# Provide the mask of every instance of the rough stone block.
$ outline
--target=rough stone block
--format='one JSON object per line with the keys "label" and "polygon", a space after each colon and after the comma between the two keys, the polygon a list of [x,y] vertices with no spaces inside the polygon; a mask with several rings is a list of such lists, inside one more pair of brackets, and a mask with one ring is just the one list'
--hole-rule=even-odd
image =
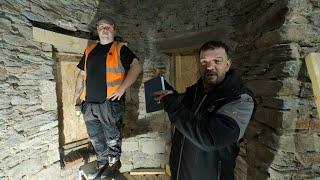
{"label": "rough stone block", "polygon": [[62,171],[59,163],[57,163],[52,165],[51,165],[45,168],[39,172],[34,175],[30,176],[30,179],[39,180],[44,180],[42,179],[51,180],[63,179],[65,178],[61,177],[61,171]]}
{"label": "rough stone block", "polygon": [[126,172],[128,172],[132,170],[133,168],[133,167],[132,163],[126,164],[122,163],[122,165],[120,169],[120,171],[121,173]]}
{"label": "rough stone block", "polygon": [[13,147],[15,147],[21,143],[27,141],[27,137],[26,139],[23,135],[19,134],[15,133],[17,134],[11,134],[8,138],[7,140],[6,138],[6,146]]}
{"label": "rough stone block", "polygon": [[274,67],[270,68],[270,70],[265,73],[261,78],[271,79],[272,78],[276,78],[281,79],[290,77],[293,78],[297,78],[301,67],[301,61],[288,61],[284,62],[280,62],[279,64],[274,65]]}
{"label": "rough stone block", "polygon": [[293,135],[284,135],[280,136],[272,132],[268,131],[267,131],[260,135],[259,136],[259,142],[260,142],[271,148],[275,150],[279,150],[292,153],[296,152],[296,149],[295,144],[296,146],[295,136]]}
{"label": "rough stone block", "polygon": [[292,178],[292,177],[293,176],[289,175],[293,173],[289,173],[278,171],[272,168],[268,168],[269,178],[271,179],[280,180],[284,179],[282,180],[288,180]]}
{"label": "rough stone block", "polygon": [[6,80],[6,79],[8,75],[7,76],[7,71],[4,67],[0,67],[0,81],[2,81]]}
{"label": "rough stone block", "polygon": [[[272,108],[281,110],[292,109],[290,106],[285,106],[285,103],[287,100],[287,99],[285,100],[283,98],[277,97],[261,97],[262,101],[261,102],[261,106],[266,107],[271,109]],[[290,101],[293,103],[289,103],[290,105],[296,103],[296,102],[291,99],[293,98],[288,98],[288,101]]]}
{"label": "rough stone block", "polygon": [[241,172],[245,174],[246,174],[248,166],[246,158],[241,156],[238,156],[236,160],[236,169],[235,171]]}
{"label": "rough stone block", "polygon": [[262,143],[255,141],[249,141],[247,145],[247,162],[250,167],[256,167],[261,165],[261,161],[262,162],[266,164],[271,164],[271,163],[273,160],[276,152],[262,144]]}
{"label": "rough stone block", "polygon": [[258,121],[263,123],[266,125],[275,129],[283,128],[284,129],[288,128],[292,128],[294,124],[294,120],[297,120],[297,112],[295,111],[283,111],[265,108],[258,108],[255,114],[254,118]]}
{"label": "rough stone block", "polygon": [[308,82],[305,82],[301,84],[301,90],[299,96],[303,98],[309,98],[314,96],[312,88],[312,84]]}
{"label": "rough stone block", "polygon": [[57,109],[57,99],[55,91],[56,91],[56,86],[55,82],[51,81],[42,80],[41,82],[40,80],[40,84],[39,88],[41,92],[41,97],[40,95],[42,102],[42,108],[45,110],[52,110],[56,111]]}
{"label": "rough stone block", "polygon": [[22,177],[28,174],[33,174],[39,171],[43,168],[43,166],[42,162],[40,158],[32,158],[34,159],[29,159],[20,163],[16,166],[8,170],[8,176],[12,179],[22,179]]}
{"label": "rough stone block", "polygon": [[56,127],[56,129],[58,125],[58,121],[55,121],[51,122],[42,126],[39,127],[39,130],[42,131],[43,131],[54,128]]}
{"label": "rough stone block", "polygon": [[255,96],[273,96],[277,94],[280,90],[282,85],[282,83],[278,81],[277,81],[259,80],[254,80],[246,82],[246,84],[250,90],[251,89],[255,94]]}
{"label": "rough stone block", "polygon": [[[315,152],[316,150],[316,143],[319,142],[320,139],[319,136],[316,135],[316,133],[312,134],[310,133],[306,133],[308,134],[297,134],[293,137],[295,137],[294,141],[295,139],[296,152],[304,153],[307,152]],[[319,150],[318,152],[320,152]]]}
{"label": "rough stone block", "polygon": [[300,82],[294,79],[286,79],[282,81],[262,80],[253,80],[246,82],[246,85],[254,92],[255,96],[267,96],[286,95],[298,95],[300,90]]}
{"label": "rough stone block", "polygon": [[301,130],[306,129],[310,129],[311,127],[311,120],[309,119],[301,119],[303,120],[299,120],[295,121],[295,125],[294,127],[296,130],[301,129]]}
{"label": "rough stone block", "polygon": [[154,157],[155,161],[159,162],[160,163],[160,167],[163,168],[166,166],[164,165],[169,163],[169,154],[155,154]]}
{"label": "rough stone block", "polygon": [[19,34],[23,36],[24,38],[28,39],[32,39],[33,35],[32,34],[32,28],[28,26],[17,24],[13,24],[12,27],[18,30]]}
{"label": "rough stone block", "polygon": [[282,27],[283,28],[285,33],[284,35],[285,41],[290,41],[303,43],[320,42],[320,37],[316,35],[320,33],[320,29],[311,24],[306,24],[302,25],[298,24],[288,24]]}
{"label": "rough stone block", "polygon": [[132,152],[124,151],[122,151],[121,155],[120,159],[121,157],[121,162],[124,163],[128,163],[126,164],[131,163],[132,163],[133,159],[133,155]]}
{"label": "rough stone block", "polygon": [[296,158],[301,165],[305,168],[308,168],[312,166],[313,165],[320,165],[320,153],[318,152],[311,152],[307,153],[297,153],[295,154]]}
{"label": "rough stone block", "polygon": [[272,168],[281,171],[286,171],[295,170],[297,168],[295,164],[296,158],[294,153],[287,153],[280,151],[278,151],[275,155],[271,165]]}
{"label": "rough stone block", "polygon": [[0,26],[2,27],[0,31],[1,32],[6,32],[7,30],[7,32],[11,30],[12,29],[11,26],[11,21],[6,18],[2,17],[0,19]]}
{"label": "rough stone block", "polygon": [[26,41],[27,40],[19,36],[10,34],[4,34],[3,36],[3,40],[7,43],[14,46],[21,46],[25,47],[29,45],[31,45]]}
{"label": "rough stone block", "polygon": [[122,144],[122,151],[131,151],[129,152],[133,151],[137,151],[139,148],[139,143],[137,142],[131,141],[133,142],[127,141],[123,141]]}
{"label": "rough stone block", "polygon": [[148,154],[165,153],[165,141],[140,141],[139,144],[141,147],[141,151],[144,153]]}
{"label": "rough stone block", "polygon": [[155,160],[154,157],[154,155],[148,154],[146,154],[140,151],[134,152],[135,155],[133,157],[133,168],[141,168],[156,167],[160,167],[160,162]]}
{"label": "rough stone block", "polygon": [[47,165],[52,164],[59,161],[60,159],[60,155],[58,147],[57,149],[48,151],[46,152],[46,156],[44,160],[44,163],[45,161]]}

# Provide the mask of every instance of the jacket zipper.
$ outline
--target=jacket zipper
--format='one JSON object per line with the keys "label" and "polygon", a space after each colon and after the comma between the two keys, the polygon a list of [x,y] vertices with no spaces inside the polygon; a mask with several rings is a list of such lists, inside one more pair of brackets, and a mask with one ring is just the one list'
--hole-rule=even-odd
{"label": "jacket zipper", "polygon": [[218,180],[222,179],[221,178],[220,175],[221,177],[221,163],[223,162],[219,161],[218,162]]}
{"label": "jacket zipper", "polygon": [[[185,138],[184,134],[183,136],[182,143],[180,151],[178,166],[177,175],[176,180],[179,180],[180,168],[181,161],[183,148],[184,146]],[[195,114],[197,114],[200,108],[207,96],[206,94],[202,99],[197,108],[195,111]]]}
{"label": "jacket zipper", "polygon": [[181,162],[183,147],[184,147],[185,136],[183,136],[181,148],[179,158],[178,167],[176,180],[179,180],[180,164]]}

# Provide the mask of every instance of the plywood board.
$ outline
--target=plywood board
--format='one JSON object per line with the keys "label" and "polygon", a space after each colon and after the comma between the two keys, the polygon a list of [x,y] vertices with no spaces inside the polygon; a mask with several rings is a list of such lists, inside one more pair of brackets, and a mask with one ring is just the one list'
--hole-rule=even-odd
{"label": "plywood board", "polygon": [[314,98],[316,103],[318,112],[318,116],[320,117],[320,53],[310,53],[306,58],[306,64],[311,81],[314,94]]}
{"label": "plywood board", "polygon": [[175,76],[176,89],[179,93],[183,93],[185,91],[186,87],[190,86],[195,83],[198,80],[199,76],[199,72],[198,57],[195,55],[185,55],[175,54],[175,72],[176,78]]}
{"label": "plywood board", "polygon": [[56,49],[57,47],[58,52],[68,52],[79,53],[83,53],[85,48],[89,44],[95,43],[96,41],[70,36],[39,28],[35,27],[33,27],[33,39],[36,41],[54,45]]}
{"label": "plywood board", "polygon": [[59,107],[62,120],[60,119],[62,127],[60,127],[62,131],[62,136],[63,144],[67,144],[73,142],[88,138],[88,137],[84,121],[82,116],[78,117],[75,112],[75,106],[72,104],[75,85],[76,80],[79,70],[76,66],[80,58],[79,56],[57,55],[58,63],[58,76],[57,81],[58,79],[58,90],[61,97],[57,97],[60,99]]}

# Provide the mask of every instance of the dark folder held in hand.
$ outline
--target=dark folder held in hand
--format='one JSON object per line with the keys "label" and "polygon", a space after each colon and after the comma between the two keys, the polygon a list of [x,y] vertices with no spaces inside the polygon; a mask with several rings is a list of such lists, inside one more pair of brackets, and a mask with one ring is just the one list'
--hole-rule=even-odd
{"label": "dark folder held in hand", "polygon": [[164,108],[163,104],[161,101],[160,103],[154,100],[154,93],[161,90],[165,90],[165,87],[164,80],[163,76],[160,76],[153,78],[145,82],[144,83],[145,93],[146,111],[147,113],[156,111],[160,110]]}

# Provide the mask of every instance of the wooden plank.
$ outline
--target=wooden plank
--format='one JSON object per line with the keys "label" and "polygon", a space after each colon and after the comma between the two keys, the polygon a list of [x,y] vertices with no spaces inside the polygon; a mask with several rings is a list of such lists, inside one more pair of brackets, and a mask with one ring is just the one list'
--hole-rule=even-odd
{"label": "wooden plank", "polygon": [[182,56],[181,54],[176,54],[175,57],[175,66],[176,80],[175,78],[176,85],[176,89],[179,93],[183,93],[185,91],[186,87],[190,86],[195,83],[198,79],[199,77],[199,73],[198,56],[194,54],[192,55],[186,55]]}
{"label": "wooden plank", "polygon": [[72,149],[79,146],[83,145],[87,145],[89,141],[89,139],[85,139],[81,140],[73,142],[63,145],[63,149],[65,150]]}
{"label": "wooden plank", "polygon": [[165,174],[165,169],[160,169],[162,168],[157,169],[153,168],[147,168],[145,169],[134,169],[130,171],[130,175],[134,175],[132,176],[139,175],[152,175],[161,174]]}
{"label": "wooden plank", "polygon": [[[57,56],[59,60],[57,64],[58,73],[57,71],[57,84],[59,108],[59,119],[61,127],[62,136],[62,145],[81,140],[89,138],[88,137],[85,124],[82,116],[78,117],[75,112],[75,107],[72,103],[76,79],[79,71],[76,66],[79,63],[76,61],[67,61],[75,57],[64,55],[60,56],[58,52]],[[80,60],[79,56],[76,57]]]}
{"label": "wooden plank", "polygon": [[171,172],[169,164],[166,164],[165,167],[165,171],[168,176],[171,176]]}
{"label": "wooden plank", "polygon": [[320,118],[320,53],[311,53],[309,54],[308,54],[305,60],[308,71],[312,84],[312,86],[314,94],[314,98],[317,106],[319,120]]}
{"label": "wooden plank", "polygon": [[162,180],[170,180],[170,176],[166,175],[156,175]]}
{"label": "wooden plank", "polygon": [[183,71],[182,75],[183,87],[183,91],[185,91],[185,88],[192,85],[198,80],[199,76],[198,69],[199,71],[199,65],[197,59],[195,55],[185,55],[187,56],[182,56],[182,60],[181,67]]}
{"label": "wooden plank", "polygon": [[121,175],[123,175],[125,179],[130,180],[138,180],[129,174],[129,173],[126,172]]}
{"label": "wooden plank", "polygon": [[33,38],[35,41],[42,42],[54,45],[56,49],[60,52],[65,52],[82,53],[85,51],[84,50],[88,44],[95,43],[96,41],[89,40],[87,39],[79,38],[58,33],[50,31],[36,27],[33,27]]}

